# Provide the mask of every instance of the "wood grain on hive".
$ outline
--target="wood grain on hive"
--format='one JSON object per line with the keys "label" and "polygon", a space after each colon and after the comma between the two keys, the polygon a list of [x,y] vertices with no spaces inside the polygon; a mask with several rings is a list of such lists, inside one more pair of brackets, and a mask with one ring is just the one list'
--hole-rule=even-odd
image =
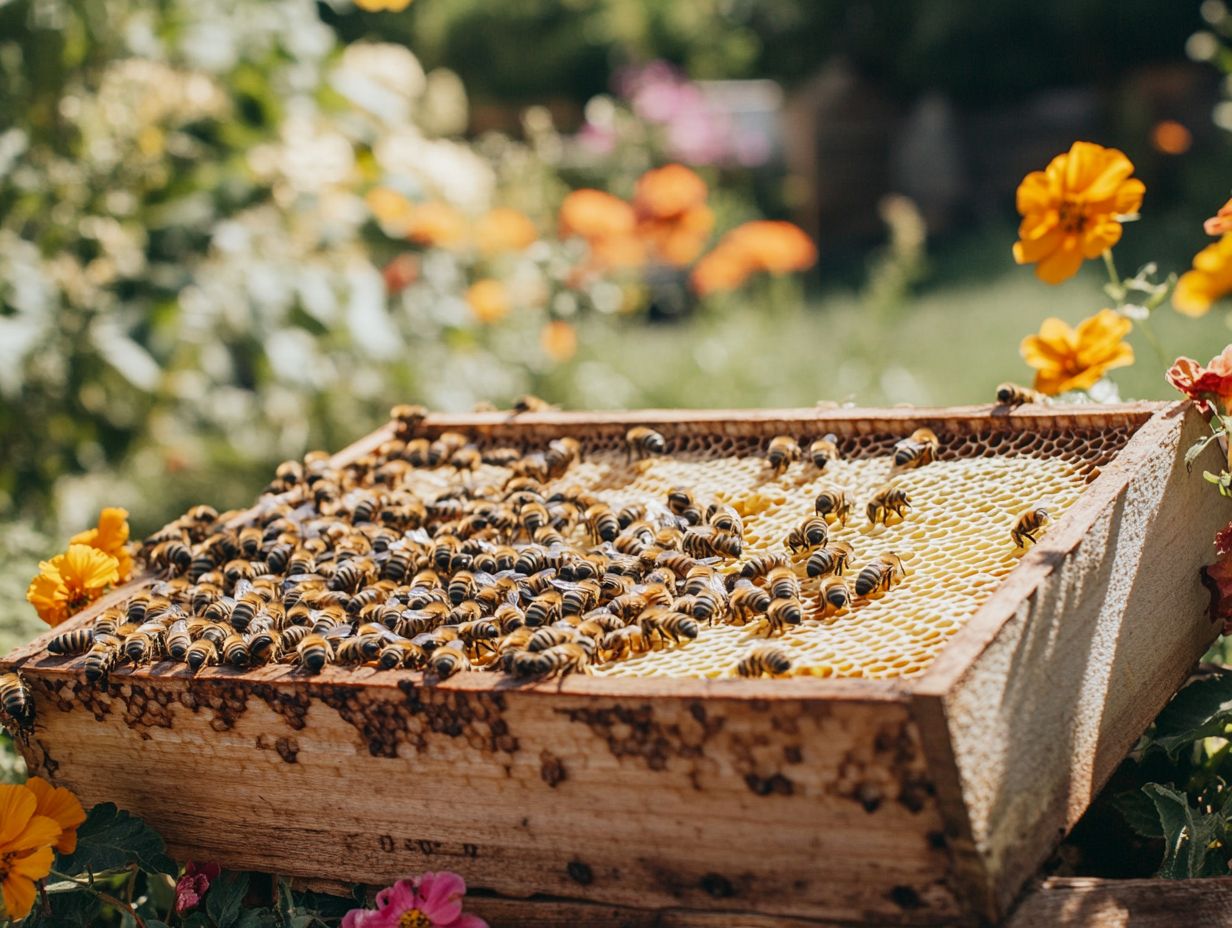
{"label": "wood grain on hive", "polygon": [[[757,456],[769,436],[788,432],[806,441],[834,431],[849,458],[876,458],[916,427],[929,426],[942,438],[942,462],[992,461],[1002,475],[1050,459],[1060,516],[1039,544],[997,573],[971,608],[942,607],[952,626],[923,659],[892,673],[807,676],[781,680],[705,679],[704,673],[573,677],[527,685],[478,672],[435,684],[417,672],[332,668],[310,677],[283,665],[242,672],[212,667],[195,676],[173,663],[116,671],[107,687],[86,686],[77,660],[49,657],[44,636],[3,660],[31,682],[39,718],[24,751],[33,768],[76,790],[88,804],[109,799],[150,819],[180,856],[302,877],[379,884],[425,869],[455,869],[483,894],[503,925],[542,924],[545,898],[585,911],[633,911],[628,924],[785,925],[840,923],[952,924],[1000,916],[1216,635],[1197,573],[1225,516],[1181,458],[1206,426],[1189,406],[1138,404],[1108,407],[918,409],[433,416],[423,425],[429,434],[458,429],[480,443],[536,445],[564,434],[583,439],[592,468],[617,455],[629,425],[651,425],[668,436],[676,463]],[[744,492],[808,496],[816,487],[790,476],[780,488],[746,475]],[[335,458],[351,461],[390,437],[382,429]],[[89,622],[104,602],[70,622]],[[892,594],[882,621],[893,624]]]}

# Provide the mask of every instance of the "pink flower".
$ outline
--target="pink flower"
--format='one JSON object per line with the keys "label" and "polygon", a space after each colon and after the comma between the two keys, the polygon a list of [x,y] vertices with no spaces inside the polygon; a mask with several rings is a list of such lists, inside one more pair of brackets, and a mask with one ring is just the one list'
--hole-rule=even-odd
{"label": "pink flower", "polygon": [[184,873],[176,883],[175,892],[175,912],[181,915],[197,907],[213,879],[217,878],[221,872],[220,864],[212,863],[199,864],[190,861],[187,865]]}
{"label": "pink flower", "polygon": [[488,928],[487,923],[476,916],[463,914],[461,901],[466,891],[465,881],[453,872],[428,872],[415,879],[402,880],[379,893],[376,898],[377,910],[353,910],[344,917],[341,928]]}

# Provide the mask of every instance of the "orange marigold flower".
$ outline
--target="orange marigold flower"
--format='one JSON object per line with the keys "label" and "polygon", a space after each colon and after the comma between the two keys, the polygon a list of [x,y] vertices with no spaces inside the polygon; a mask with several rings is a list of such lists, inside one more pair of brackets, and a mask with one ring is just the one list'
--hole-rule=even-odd
{"label": "orange marigold flower", "polygon": [[1110,309],[1105,309],[1083,321],[1074,329],[1058,318],[1048,318],[1042,323],[1039,333],[1023,339],[1019,350],[1027,364],[1036,369],[1035,389],[1049,395],[1090,388],[1110,369],[1132,364],[1134,359],[1133,348],[1123,340],[1133,326],[1129,320]]}
{"label": "orange marigold flower", "polygon": [[575,327],[568,322],[557,320],[544,325],[540,333],[540,344],[545,353],[556,362],[562,363],[571,359],[576,353],[578,345],[578,339]]}
{"label": "orange marigold flower", "polygon": [[465,298],[477,320],[485,324],[495,323],[506,317],[510,310],[508,298],[504,287],[499,281],[492,279],[482,279],[471,285],[466,292]]}
{"label": "orange marigold flower", "polygon": [[40,574],[31,583],[27,591],[27,599],[36,609],[40,617],[52,626],[58,625],[71,615],[97,598],[107,588],[117,583],[119,578],[116,558],[88,545],[71,544],[66,552],[40,564]]}
{"label": "orange marigold flower", "polygon": [[66,788],[53,786],[41,777],[35,776],[29,778],[25,785],[35,796],[37,803],[35,814],[48,817],[55,821],[61,830],[61,834],[54,847],[60,854],[72,854],[77,848],[77,828],[86,820],[86,814],[79,800]]}
{"label": "orange marigold flower", "polygon": [[690,276],[690,283],[697,295],[704,296],[718,292],[734,291],[743,285],[756,268],[751,265],[744,254],[728,245],[721,244],[695,264]]}
{"label": "orange marigold flower", "polygon": [[645,172],[636,183],[633,205],[639,217],[661,220],[677,217],[694,208],[705,204],[708,193],[707,185],[694,171],[680,164],[670,164],[663,167]]}
{"label": "orange marigold flower", "polygon": [[520,251],[528,247],[538,239],[538,233],[534,224],[530,218],[518,210],[510,208],[499,207],[490,210],[479,218],[475,224],[474,235],[476,245],[483,254],[495,254]]}
{"label": "orange marigold flower", "polygon": [[1232,291],[1232,232],[1200,251],[1193,259],[1193,268],[1182,275],[1178,281],[1173,294],[1173,305],[1176,310],[1190,316],[1201,316],[1208,312],[1215,301]]}
{"label": "orange marigold flower", "polygon": [[1219,400],[1227,409],[1232,403],[1232,345],[1229,345],[1205,367],[1189,357],[1179,357],[1166,374],[1165,378],[1169,384],[1194,401],[1206,412],[1212,399]]}
{"label": "orange marigold flower", "polygon": [[439,201],[433,201],[414,206],[409,218],[407,236],[411,241],[431,247],[451,248],[461,246],[466,242],[469,230],[467,219],[459,210],[447,203]]}
{"label": "orange marigold flower", "polygon": [[365,11],[370,12],[380,12],[384,11],[395,12],[399,12],[407,8],[413,0],[354,0],[356,6]]}
{"label": "orange marigold flower", "polygon": [[1045,170],[1029,173],[1017,189],[1017,209],[1023,217],[1019,230],[1019,240],[1013,247],[1014,258],[1018,264],[1035,263],[1037,276],[1046,283],[1057,284],[1073,276],[1084,260],[1097,257],[1117,243],[1122,235],[1121,218],[1139,210],[1146,189],[1142,181],[1130,177],[1135,167],[1121,151],[1086,142],[1075,142],[1069,152],[1056,156]]}
{"label": "orange marigold flower", "polygon": [[35,882],[44,878],[50,873],[54,857],[53,847],[61,836],[61,827],[54,819],[38,813],[38,804],[35,793],[24,785],[0,785],[0,894],[3,898],[6,917],[15,921],[25,918],[31,910],[35,899]]}
{"label": "orange marigold flower", "polygon": [[704,204],[696,205],[673,217],[665,219],[644,219],[639,225],[638,232],[663,262],[676,267],[684,267],[694,262],[703,249],[713,227],[714,217],[712,210]]}
{"label": "orange marigold flower", "polygon": [[761,220],[748,222],[734,228],[724,236],[724,241],[745,255],[747,259],[756,269],[776,273],[787,273],[806,270],[818,260],[816,247],[806,233],[793,223],[782,221]]}
{"label": "orange marigold flower", "polygon": [[1204,220],[1204,231],[1210,236],[1221,236],[1232,231],[1232,199],[1229,199],[1218,211],[1216,216]]}
{"label": "orange marigold flower", "polygon": [[70,544],[81,544],[88,545],[116,558],[119,582],[126,582],[132,574],[133,560],[127,545],[130,534],[127,510],[117,507],[109,507],[102,510],[97,527],[74,535],[70,540]]}
{"label": "orange marigold flower", "polygon": [[636,217],[632,206],[612,195],[595,189],[579,189],[567,195],[561,205],[558,217],[559,233],[562,238],[575,236],[592,241],[598,239],[633,235],[636,224]]}
{"label": "orange marigold flower", "polygon": [[365,196],[365,203],[385,233],[394,236],[405,235],[409,226],[414,207],[409,199],[397,191],[387,187],[374,187]]}
{"label": "orange marigold flower", "polygon": [[641,267],[647,260],[646,242],[633,235],[616,235],[592,239],[589,243],[591,261],[594,268],[601,269],[625,269]]}

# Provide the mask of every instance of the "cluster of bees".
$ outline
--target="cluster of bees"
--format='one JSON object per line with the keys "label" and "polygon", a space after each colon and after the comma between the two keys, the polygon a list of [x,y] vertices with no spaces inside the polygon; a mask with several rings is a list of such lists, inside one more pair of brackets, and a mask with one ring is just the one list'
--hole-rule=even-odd
{"label": "cluster of bees", "polygon": [[[47,644],[50,654],[82,657],[86,680],[102,682],[118,667],[175,660],[194,672],[220,663],[240,671],[281,661],[315,674],[328,665],[417,669],[444,679],[464,670],[485,669],[528,680],[560,676],[659,649],[688,645],[709,624],[748,626],[766,637],[747,650],[732,669],[743,677],[790,674],[793,656],[772,639],[806,620],[801,586],[814,586],[823,617],[888,591],[906,577],[902,561],[893,551],[878,552],[851,579],[852,546],[829,536],[833,525],[845,525],[855,507],[840,488],[824,488],[776,552],[745,556],[742,517],[729,504],[699,500],[690,488],[674,487],[662,501],[615,508],[590,493],[557,484],[583,456],[575,438],[558,438],[539,451],[477,446],[455,431],[430,439],[421,435],[422,407],[394,408],[394,436],[353,463],[337,466],[322,452],[282,464],[252,513],[223,514],[199,505],[144,541],[142,559],[158,580],[84,626],[61,633]],[[796,461],[823,470],[840,455],[836,437],[829,435],[804,448],[789,435],[771,438],[764,455],[769,472],[780,476]],[[895,472],[934,462],[940,443],[929,429],[920,429],[894,446]],[[905,518],[911,499],[890,483],[867,500],[864,514],[874,524]],[[654,429],[636,426],[625,435],[631,463],[668,452],[668,441]],[[1037,508],[1021,514],[1013,530],[1016,543],[1032,540],[1047,513]],[[435,496],[410,489],[425,469],[442,489]],[[0,682],[0,701],[15,719],[21,707]],[[501,479],[481,480],[480,464],[501,468]]]}

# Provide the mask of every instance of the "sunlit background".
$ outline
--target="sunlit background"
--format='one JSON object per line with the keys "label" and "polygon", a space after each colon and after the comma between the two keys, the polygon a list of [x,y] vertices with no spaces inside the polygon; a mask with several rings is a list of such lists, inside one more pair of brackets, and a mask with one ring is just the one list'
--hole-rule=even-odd
{"label": "sunlit background", "polygon": [[[0,0],[0,519],[0,627],[21,636],[34,616],[22,597],[36,563],[110,504],[128,507],[138,536],[199,501],[229,508],[251,499],[277,461],[315,447],[336,448],[375,426],[398,400],[458,411],[531,393],[568,408],[988,402],[999,380],[1031,381],[1018,342],[1050,314],[1073,323],[1108,304],[1098,261],[1063,286],[1049,287],[1013,262],[1016,184],[1079,138],[1123,149],[1148,187],[1140,221],[1128,225],[1117,258],[1127,273],[1148,261],[1180,273],[1208,241],[1201,224],[1231,193],[1228,14],[1219,0],[944,0],[417,0],[402,10],[361,10],[346,0]],[[1168,353],[1208,357],[1229,339],[1224,311],[1190,320],[1163,306],[1153,324]],[[1115,376],[1122,397],[1161,398],[1169,393],[1150,347],[1135,340],[1142,361]]]}

